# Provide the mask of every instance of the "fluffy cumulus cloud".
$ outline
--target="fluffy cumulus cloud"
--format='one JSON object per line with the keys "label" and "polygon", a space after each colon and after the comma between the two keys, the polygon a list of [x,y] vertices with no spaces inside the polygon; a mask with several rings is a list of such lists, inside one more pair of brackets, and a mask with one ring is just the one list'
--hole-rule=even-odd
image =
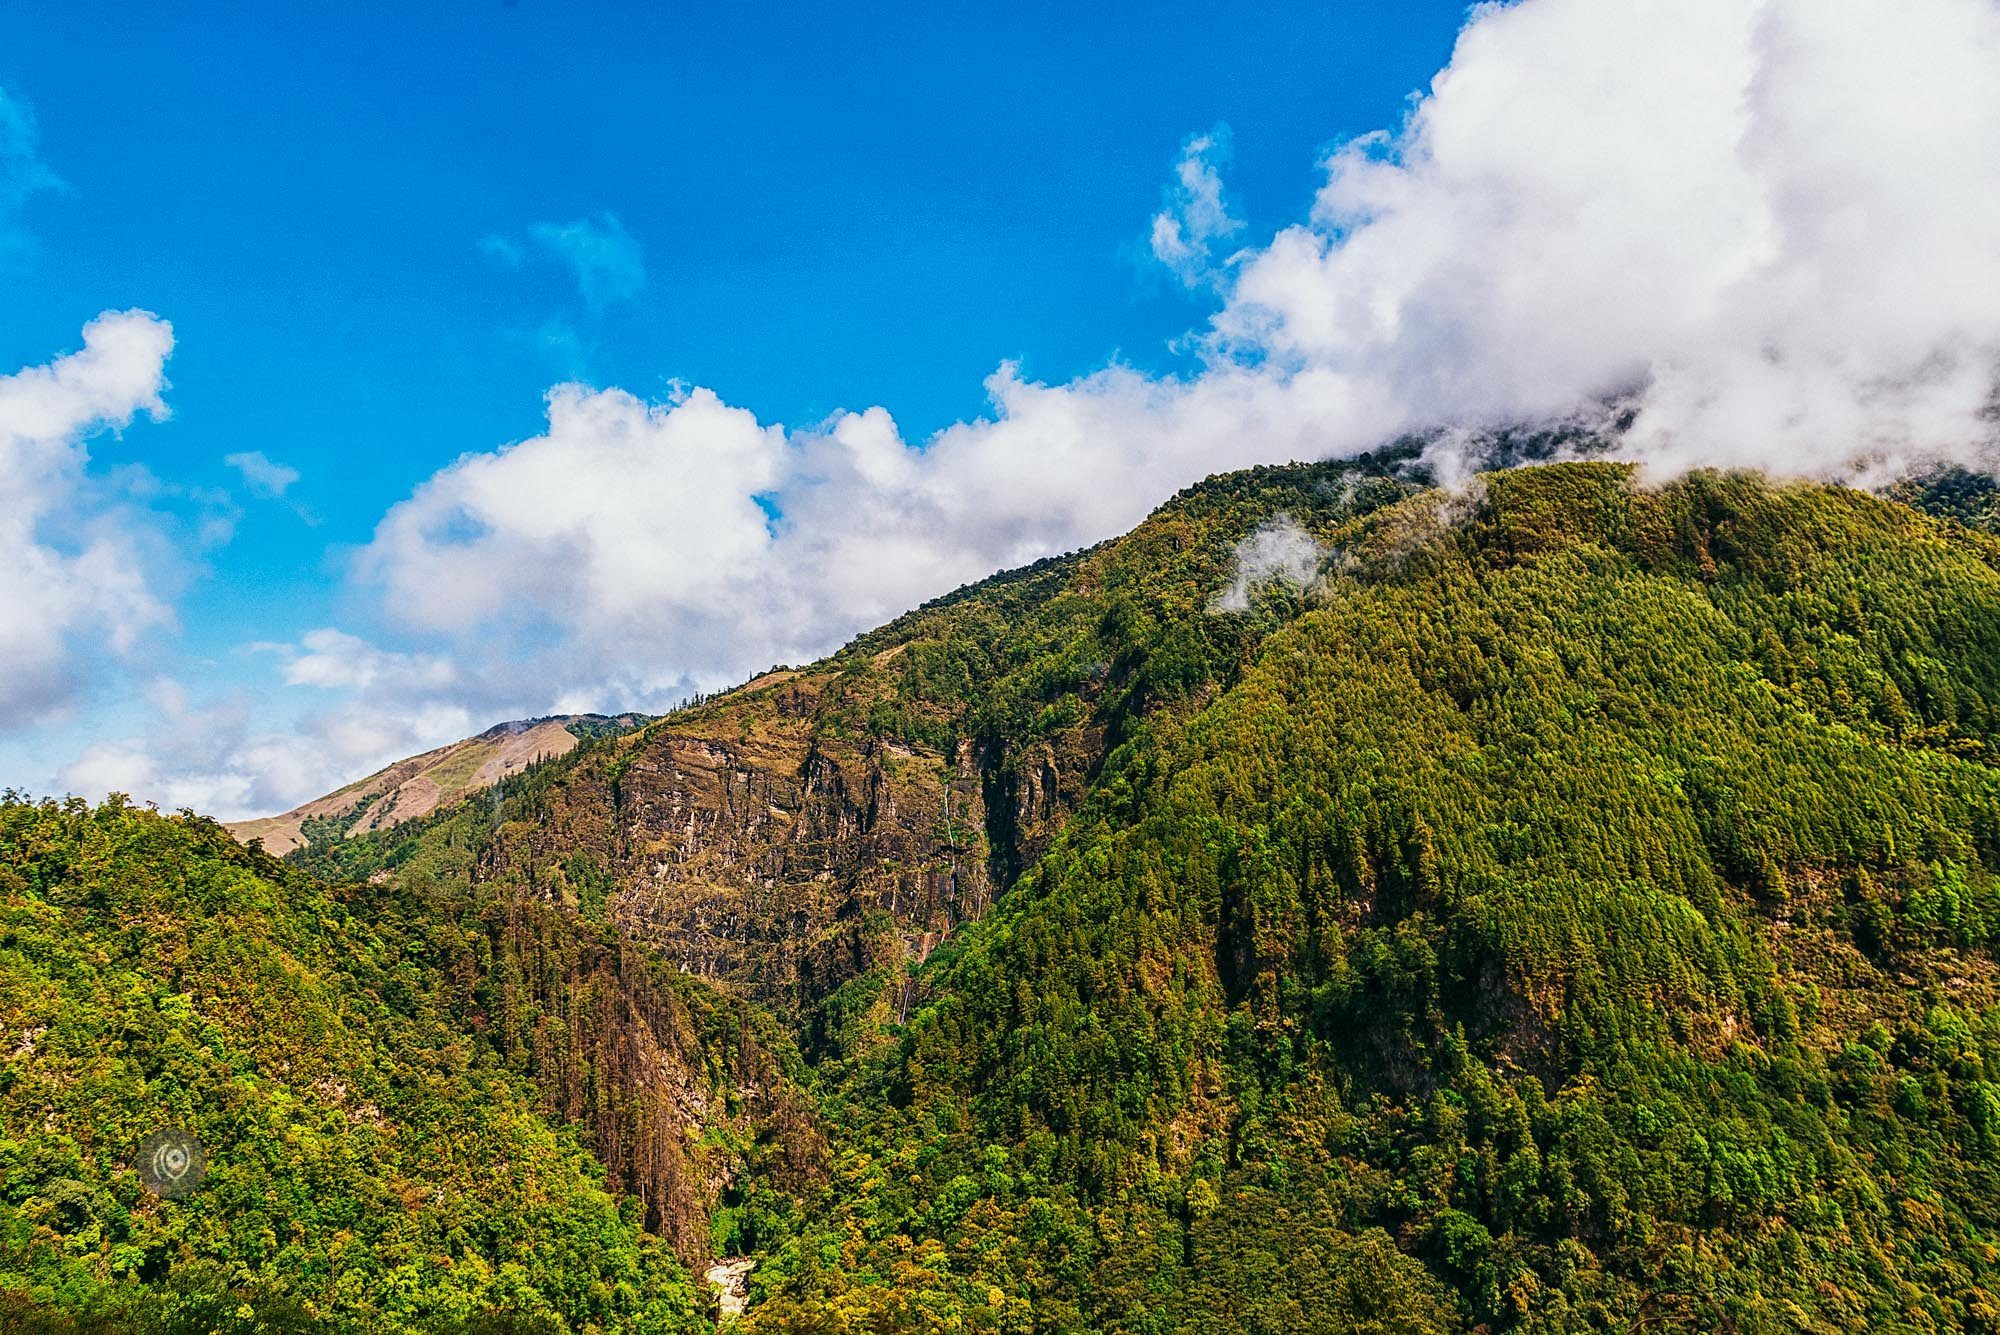
{"label": "fluffy cumulus cloud", "polygon": [[271,695],[234,687],[203,691],[169,675],[141,676],[132,689],[144,706],[137,725],[91,743],[56,775],[59,788],[93,796],[119,791],[172,808],[188,807],[222,819],[271,814],[328,792],[401,758],[477,731],[491,721],[485,709],[505,709],[509,701],[468,698],[452,665],[433,656],[389,651],[348,633],[325,627],[307,633],[299,644],[255,644],[249,650],[272,657],[297,709],[274,712]]}
{"label": "fluffy cumulus cloud", "polygon": [[524,632],[549,622],[610,637],[639,631],[665,609],[691,624],[725,616],[732,597],[749,591],[731,584],[757,562],[768,543],[767,519],[754,498],[773,484],[784,437],[702,390],[672,405],[649,405],[621,391],[593,392],[567,385],[551,393],[547,434],[496,453],[468,456],[433,478],[385,518],[366,557],[366,570],[383,581],[390,608],[408,623],[455,633],[493,622]]}
{"label": "fluffy cumulus cloud", "polygon": [[388,513],[359,561],[358,574],[404,631],[443,640],[503,691],[506,671],[606,708],[659,707],[694,689],[720,686],[759,666],[817,656],[851,633],[962,583],[1123,529],[1176,487],[1211,471],[1318,450],[1298,414],[1299,392],[1258,374],[1218,368],[1197,382],[1161,382],[1119,367],[1062,387],[1034,384],[1005,367],[988,381],[994,414],[913,446],[882,408],[841,415],[813,429],[787,432],[700,389],[662,404],[571,384],[551,393],[546,433],[500,450],[461,458]]}
{"label": "fluffy cumulus cloud", "polygon": [[92,661],[131,654],[144,631],[170,622],[170,611],[149,582],[148,533],[86,476],[87,439],[98,430],[122,428],[140,414],[163,416],[164,364],[174,341],[168,324],[142,311],[103,314],[84,327],[81,350],[0,379],[0,544],[0,728],[19,726],[48,716],[71,700]]}
{"label": "fluffy cumulus cloud", "polygon": [[224,819],[289,805],[291,793],[310,791],[331,774],[307,740],[287,730],[257,731],[257,701],[245,693],[230,693],[219,699],[198,704],[183,683],[164,676],[137,684],[150,721],[138,735],[94,741],[56,776],[62,788],[96,798],[112,791],[133,795],[171,809],[189,808]]}
{"label": "fluffy cumulus cloud", "polygon": [[489,723],[473,706],[505,705],[505,700],[482,700],[464,684],[452,662],[436,655],[391,651],[332,627],[307,632],[299,646],[278,647],[286,685],[328,692],[320,707],[307,713],[301,730],[312,740],[313,753],[348,774],[369,772],[389,761],[468,734]]}
{"label": "fluffy cumulus cloud", "polygon": [[2000,346],[2000,9],[1991,0],[1532,0],[1480,10],[1402,132],[1358,140],[1333,154],[1310,221],[1285,231],[1243,269],[1214,329],[1217,344],[1341,379],[1356,398],[1406,421],[1534,420],[1612,394],[1637,395],[1630,450],[1667,467],[1726,463],[1825,474],[1937,455],[1982,462],[1993,442],[1993,385]]}
{"label": "fluffy cumulus cloud", "polygon": [[[348,756],[406,741],[433,744],[511,712],[659,706],[779,661],[797,661],[954,584],[1122,531],[1174,490],[1209,473],[1266,461],[1347,455],[1412,430],[1441,429],[1440,463],[1486,426],[1571,417],[1615,400],[1632,415],[1620,448],[1660,469],[1741,464],[1821,476],[1874,476],[1942,458],[1988,467],[1995,449],[2000,287],[2000,6],[1994,0],[1526,0],[1475,7],[1449,62],[1400,125],[1332,150],[1309,217],[1254,244],[1227,205],[1224,144],[1211,133],[1187,142],[1150,235],[1156,258],[1216,304],[1185,374],[1156,378],[1116,365],[1067,384],[1036,384],[1005,365],[988,380],[989,412],[924,440],[906,439],[882,407],[788,429],[698,388],[654,402],[616,389],[558,386],[535,438],[456,460],[390,510],[353,566],[356,590],[380,615],[370,643],[332,631],[282,652],[280,671],[330,702],[303,736]],[[536,249],[573,267],[584,300],[597,308],[637,291],[644,268],[615,219],[554,226],[490,249],[520,260]],[[153,403],[143,375],[121,400],[37,435],[72,450],[79,431]],[[1302,570],[1309,554],[1274,528],[1258,569]],[[92,624],[143,623],[147,603],[110,597]],[[374,719],[375,735],[336,740],[336,717]]]}

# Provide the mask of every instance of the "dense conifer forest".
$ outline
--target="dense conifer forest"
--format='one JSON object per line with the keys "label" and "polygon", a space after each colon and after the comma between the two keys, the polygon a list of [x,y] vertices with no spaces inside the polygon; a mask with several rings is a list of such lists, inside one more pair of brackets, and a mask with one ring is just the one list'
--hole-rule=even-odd
{"label": "dense conifer forest", "polygon": [[[2000,542],[1986,534],[1991,495],[1961,477],[1878,496],[1706,472],[1655,486],[1608,462],[1520,466],[1444,491],[1394,456],[1230,474],[1187,490],[1124,539],[961,589],[802,669],[782,668],[622,736],[605,736],[417,823],[351,839],[328,833],[281,863],[196,815],[14,799],[0,809],[0,1311],[20,1329],[710,1330],[718,1317],[701,1271],[718,1256],[754,1260],[741,1331],[1947,1331],[2000,1329]],[[179,1201],[143,1189],[134,1147],[160,1124],[200,1135],[209,1176]]]}

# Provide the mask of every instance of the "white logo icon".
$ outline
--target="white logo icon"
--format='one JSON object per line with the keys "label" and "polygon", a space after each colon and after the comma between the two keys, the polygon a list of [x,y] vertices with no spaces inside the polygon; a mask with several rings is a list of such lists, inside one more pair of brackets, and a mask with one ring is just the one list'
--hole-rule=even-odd
{"label": "white logo icon", "polygon": [[173,1199],[184,1197],[199,1185],[205,1173],[205,1155],[199,1140],[189,1132],[176,1128],[155,1131],[140,1147],[137,1168],[143,1183],[158,1196]]}

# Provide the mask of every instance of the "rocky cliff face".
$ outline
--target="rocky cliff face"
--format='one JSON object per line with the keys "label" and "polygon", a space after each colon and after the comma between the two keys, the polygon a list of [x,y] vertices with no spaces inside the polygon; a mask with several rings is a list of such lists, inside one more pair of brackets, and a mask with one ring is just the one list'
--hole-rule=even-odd
{"label": "rocky cliff face", "polygon": [[612,1188],[639,1200],[646,1228],[668,1240],[691,1265],[707,1256],[707,1222],[723,1190],[744,1165],[739,1147],[766,1136],[760,1170],[781,1180],[800,1182],[816,1173],[822,1147],[802,1101],[783,1068],[786,1043],[739,1003],[706,989],[677,986],[643,950],[535,898],[509,895],[486,905],[477,934],[444,961],[448,972],[462,981],[466,1028],[490,1040],[536,1081],[546,1111],[584,1130]]}
{"label": "rocky cliff face", "polygon": [[485,877],[528,881],[550,896],[596,910],[593,885],[602,885],[604,914],[679,971],[722,982],[792,1014],[807,1014],[856,977],[922,960],[954,927],[983,913],[1015,868],[1029,862],[1080,798],[1088,775],[1102,758],[1103,726],[1078,726],[1024,748],[964,736],[940,745],[843,730],[838,724],[845,683],[837,673],[786,673],[689,712],[574,771],[538,822],[501,829],[481,865]]}
{"label": "rocky cliff face", "polygon": [[808,1004],[875,962],[867,928],[877,913],[887,915],[914,954],[926,953],[932,938],[984,910],[994,893],[984,837],[986,815],[969,742],[944,752],[884,738],[816,737],[805,719],[784,717],[783,710],[810,706],[814,686],[796,682],[779,688],[780,725],[743,739],[667,730],[636,755],[619,780],[618,807],[628,848],[627,874],[613,906],[617,919],[685,970],[739,981],[761,995],[786,994]]}

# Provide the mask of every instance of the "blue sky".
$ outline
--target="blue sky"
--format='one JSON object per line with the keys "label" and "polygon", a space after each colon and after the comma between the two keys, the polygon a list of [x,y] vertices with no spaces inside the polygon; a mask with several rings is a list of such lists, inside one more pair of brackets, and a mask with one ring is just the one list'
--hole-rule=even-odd
{"label": "blue sky", "polygon": [[[1474,16],[1460,4],[559,6],[524,0],[501,6],[0,6],[0,372],[68,363],[99,312],[146,311],[173,330],[133,316],[72,369],[110,384],[10,465],[0,393],[0,466],[36,480],[12,533],[17,569],[52,569],[43,606],[0,621],[0,673],[36,685],[0,695],[0,783],[136,794],[245,815],[517,711],[660,706],[782,658],[802,658],[962,578],[1109,535],[1212,468],[1361,448],[1405,427],[1549,414],[1654,380],[1691,391],[1660,400],[1658,449],[1704,440],[1794,459],[1725,411],[1809,401],[1817,439],[1841,439],[1848,399],[1804,380],[1731,398],[1773,345],[1856,372],[1811,333],[1914,281],[1784,215],[1805,197],[1785,165],[1853,153],[1837,204],[1902,244],[1927,190],[1939,198],[1915,290],[1969,302],[1867,351],[1889,374],[1936,352],[1936,327],[1981,330],[1979,212],[1962,207],[1965,165],[1906,152],[1891,169],[1876,142],[1983,144],[1992,107],[1985,0],[1933,0],[1830,20],[1803,0],[1773,0],[1757,28],[1741,4],[1698,0],[1678,19],[1645,0],[1528,0]],[[1910,432],[1950,436],[1956,399]],[[1863,80],[1872,50],[1921,49]],[[1861,90],[1833,110],[1807,105],[1823,86]],[[17,420],[45,384],[16,378]],[[1700,433],[1668,412],[1709,411]]]}
{"label": "blue sky", "polygon": [[[1199,313],[1141,263],[1145,226],[1181,140],[1220,122],[1235,130],[1233,186],[1253,224],[1296,217],[1316,187],[1315,158],[1337,136],[1389,123],[1448,52],[1461,5],[1295,4],[1222,17],[1211,6],[562,6],[326,6],[314,16],[247,6],[10,6],[0,9],[0,81],[35,109],[45,161],[68,185],[26,211],[37,252],[9,275],[0,362],[42,361],[97,310],[139,305],[174,322],[172,424],[128,441],[165,476],[225,486],[224,455],[258,449],[301,470],[297,495],[325,524],[311,533],[279,514],[251,518],[225,558],[232,582],[310,597],[321,545],[362,539],[387,505],[452,456],[534,433],[546,386],[566,377],[648,391],[685,379],[789,424],[879,402],[918,435],[983,409],[980,380],[1007,357],[1038,378],[1066,379],[1120,355],[1153,366]],[[609,212],[644,251],[645,288],[593,318],[559,265],[503,266],[481,252],[480,239]],[[576,345],[541,336],[556,321],[576,331]]]}

